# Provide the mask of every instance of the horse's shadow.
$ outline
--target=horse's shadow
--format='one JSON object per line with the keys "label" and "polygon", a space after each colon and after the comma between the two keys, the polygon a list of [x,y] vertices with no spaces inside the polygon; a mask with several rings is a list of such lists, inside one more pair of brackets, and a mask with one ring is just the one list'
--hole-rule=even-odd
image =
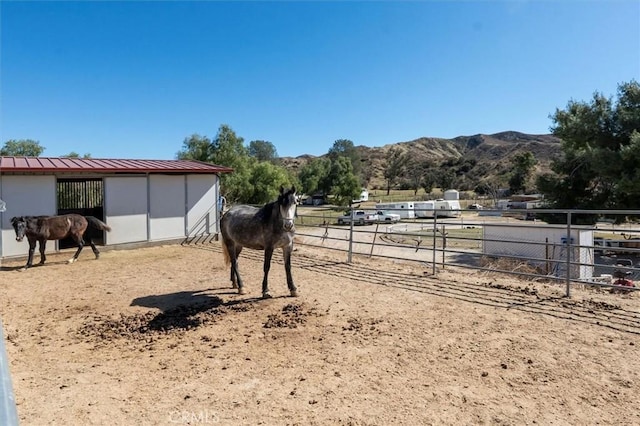
{"label": "horse's shadow", "polygon": [[130,305],[158,309],[163,312],[168,312],[184,306],[191,307],[197,306],[205,310],[217,307],[222,304],[222,299],[215,295],[207,294],[207,290],[199,290],[195,291],[184,291],[173,293],[157,295],[149,295],[133,299]]}
{"label": "horse's shadow", "polygon": [[232,300],[225,302],[217,295],[208,293],[211,289],[192,291],[184,291],[166,294],[145,296],[133,299],[130,305],[157,309],[162,311],[148,321],[146,326],[149,330],[164,331],[179,329],[192,329],[202,325],[214,316],[218,316],[227,312],[224,308],[229,307],[235,310],[243,311],[246,309],[234,309],[235,306],[254,303],[263,299],[257,298],[250,298],[238,300]]}
{"label": "horse's shadow", "polygon": [[23,269],[24,267],[24,265],[20,265],[18,266],[0,266],[0,271],[18,271]]}
{"label": "horse's shadow", "polygon": [[200,314],[207,312],[215,313],[217,308],[222,304],[222,299],[214,295],[208,295],[202,291],[185,291],[161,295],[152,295],[136,298],[131,302],[131,306],[138,306],[159,309],[161,312],[151,317],[143,328],[148,330],[164,332],[172,330],[185,330],[195,328],[203,324],[204,320]]}
{"label": "horse's shadow", "polygon": [[19,271],[23,272],[29,269],[49,266],[58,265],[65,265],[69,264],[69,260],[47,260],[46,263],[35,263],[28,268],[25,268],[25,265],[7,266],[0,266],[0,271]]}

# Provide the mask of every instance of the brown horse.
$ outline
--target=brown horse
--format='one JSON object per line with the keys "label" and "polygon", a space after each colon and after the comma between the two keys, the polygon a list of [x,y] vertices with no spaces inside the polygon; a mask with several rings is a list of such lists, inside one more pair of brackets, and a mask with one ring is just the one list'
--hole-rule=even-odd
{"label": "brown horse", "polygon": [[92,216],[84,216],[76,214],[69,214],[57,216],[32,216],[12,217],[11,222],[16,234],[16,240],[21,242],[26,234],[29,244],[29,253],[27,263],[23,269],[31,268],[36,244],[38,241],[41,258],[40,264],[44,264],[46,260],[45,249],[47,240],[59,240],[70,236],[79,247],[72,258],[68,260],[68,264],[76,261],[85,243],[85,239],[90,245],[95,255],[96,259],[99,258],[99,251],[91,240],[91,236],[86,232],[88,227],[102,231],[109,231],[112,229],[103,222]]}

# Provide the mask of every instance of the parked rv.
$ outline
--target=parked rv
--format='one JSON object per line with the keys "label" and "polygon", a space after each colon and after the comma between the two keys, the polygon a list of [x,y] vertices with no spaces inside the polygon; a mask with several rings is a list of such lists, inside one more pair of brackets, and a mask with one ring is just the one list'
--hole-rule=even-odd
{"label": "parked rv", "polygon": [[376,203],[376,210],[383,210],[388,211],[392,213],[398,214],[401,218],[415,218],[414,201],[410,201],[408,202],[404,202]]}
{"label": "parked rv", "polygon": [[414,202],[415,217],[420,218],[430,218],[434,217],[435,203],[433,199],[428,201],[418,201]]}
{"label": "parked rv", "polygon": [[461,215],[461,208],[458,200],[452,200],[436,199],[438,200],[418,201],[414,202],[415,217],[420,218],[433,218],[436,213],[438,217],[457,217]]}
{"label": "parked rv", "polygon": [[435,205],[436,213],[438,217],[459,217],[461,214],[461,209],[460,204],[458,200],[449,200],[439,199],[435,201]]}

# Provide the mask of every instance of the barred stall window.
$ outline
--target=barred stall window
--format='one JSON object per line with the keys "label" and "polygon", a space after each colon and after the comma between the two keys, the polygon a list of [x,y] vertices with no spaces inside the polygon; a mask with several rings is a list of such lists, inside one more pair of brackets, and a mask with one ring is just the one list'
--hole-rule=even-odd
{"label": "barred stall window", "polygon": [[[104,221],[104,195],[103,180],[100,178],[92,178],[88,179],[59,179],[57,182],[57,197],[58,215],[74,213],[86,216],[93,216]],[[73,247],[76,245],[69,239],[64,239],[59,242],[59,248],[64,248]],[[92,233],[92,238],[96,244],[104,244],[104,236],[102,232],[95,235]]]}

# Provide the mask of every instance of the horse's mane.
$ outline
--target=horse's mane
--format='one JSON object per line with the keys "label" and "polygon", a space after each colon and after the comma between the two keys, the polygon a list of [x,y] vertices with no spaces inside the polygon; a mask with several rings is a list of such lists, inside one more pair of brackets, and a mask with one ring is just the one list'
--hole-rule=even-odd
{"label": "horse's mane", "polygon": [[261,220],[264,223],[269,223],[274,213],[274,210],[276,211],[276,215],[279,210],[280,209],[274,209],[274,206],[278,204],[278,200],[267,203],[262,207],[258,211],[257,215]]}
{"label": "horse's mane", "polygon": [[269,223],[274,215],[278,215],[280,210],[277,207],[281,204],[287,204],[290,193],[288,191],[285,193],[281,193],[275,201],[270,202],[266,204],[258,211],[257,215],[263,223]]}
{"label": "horse's mane", "polygon": [[12,224],[15,221],[22,221],[26,223],[49,217],[49,216],[44,215],[40,215],[38,216],[21,216],[12,218],[11,220]]}
{"label": "horse's mane", "polygon": [[277,207],[281,204],[285,204],[285,205],[289,202],[288,198],[292,192],[295,194],[295,188],[291,191],[281,192],[277,199],[264,205],[264,206],[260,208],[256,214],[256,216],[260,219],[262,223],[269,223],[272,219],[274,215],[278,215],[280,210]]}

